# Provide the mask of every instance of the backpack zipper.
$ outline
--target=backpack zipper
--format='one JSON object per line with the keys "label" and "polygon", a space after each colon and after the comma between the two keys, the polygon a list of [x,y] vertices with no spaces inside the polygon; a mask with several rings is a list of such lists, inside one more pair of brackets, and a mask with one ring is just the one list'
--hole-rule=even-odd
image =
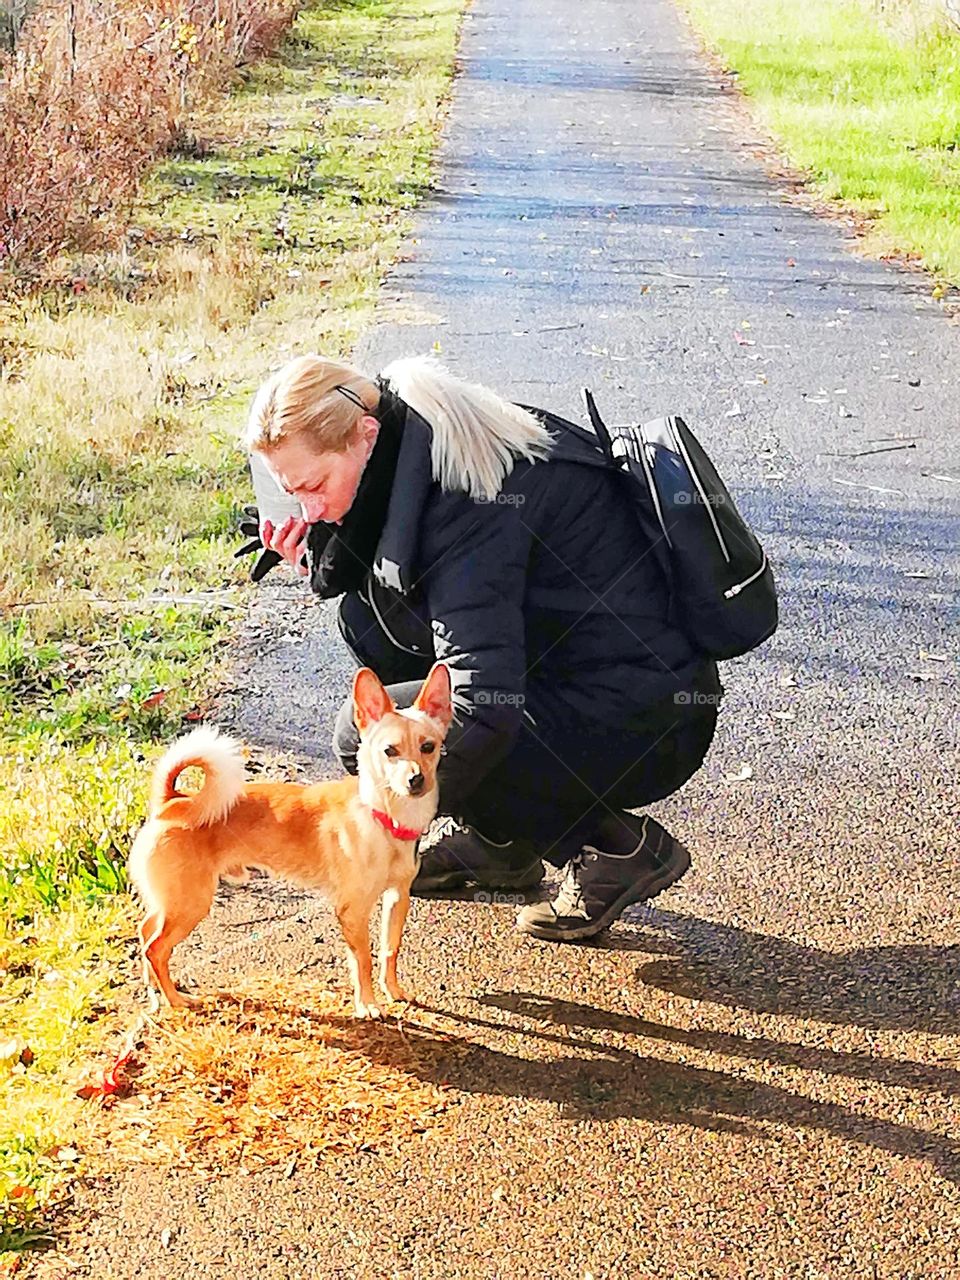
{"label": "backpack zipper", "polygon": [[[648,458],[646,453],[647,443],[642,437],[637,441],[632,430],[629,434],[624,434],[614,441],[612,448],[613,455],[625,461],[627,453],[632,452],[643,468],[648,490],[654,507],[657,519],[668,547],[672,549],[673,545],[663,515],[659,495]],[[617,444],[623,445],[622,451],[617,453]],[[637,444],[638,448],[631,450],[630,446]]]}
{"label": "backpack zipper", "polygon": [[763,552],[760,568],[747,579],[734,585],[728,589],[724,591],[724,597],[728,599],[735,597],[764,573],[767,568],[767,557],[765,552]]}
{"label": "backpack zipper", "polygon": [[674,436],[682,456],[693,479],[709,517],[717,540],[723,555],[728,564],[731,563],[731,557],[715,516],[712,503],[709,501],[699,476],[693,465],[679,431],[675,425],[675,419],[671,417],[670,421]]}

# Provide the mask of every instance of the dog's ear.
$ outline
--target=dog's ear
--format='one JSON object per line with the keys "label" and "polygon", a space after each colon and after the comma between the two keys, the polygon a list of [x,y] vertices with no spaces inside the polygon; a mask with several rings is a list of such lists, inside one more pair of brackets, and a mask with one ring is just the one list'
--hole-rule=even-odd
{"label": "dog's ear", "polygon": [[452,719],[453,713],[451,698],[451,681],[448,668],[442,663],[435,663],[421,688],[413,705],[433,719],[437,720],[447,729]]}
{"label": "dog's ear", "polygon": [[363,667],[355,674],[353,685],[354,719],[361,737],[370,725],[376,723],[385,715],[396,710],[393,701],[375,672],[369,668]]}

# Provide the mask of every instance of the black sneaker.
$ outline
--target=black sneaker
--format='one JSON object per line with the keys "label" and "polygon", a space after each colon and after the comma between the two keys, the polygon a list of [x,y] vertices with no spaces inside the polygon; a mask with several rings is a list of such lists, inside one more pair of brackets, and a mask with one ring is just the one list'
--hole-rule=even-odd
{"label": "black sneaker", "polygon": [[577,940],[592,937],[612,923],[628,906],[651,898],[679,880],[691,865],[688,851],[651,817],[635,818],[640,842],[632,852],[620,855],[607,853],[588,845],[570,861],[556,897],[552,902],[539,902],[522,907],[516,924],[520,930],[535,937],[554,941]]}
{"label": "black sneaker", "polygon": [[502,843],[489,840],[473,827],[466,827],[444,837],[435,844],[421,851],[421,864],[410,891],[414,895],[434,893],[459,889],[471,884],[491,889],[526,890],[540,884],[545,870],[533,842],[517,839]]}

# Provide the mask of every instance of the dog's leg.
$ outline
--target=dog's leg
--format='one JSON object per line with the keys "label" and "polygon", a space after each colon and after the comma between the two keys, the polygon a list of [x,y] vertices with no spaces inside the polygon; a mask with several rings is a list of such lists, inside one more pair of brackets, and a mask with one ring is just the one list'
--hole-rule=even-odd
{"label": "dog's leg", "polygon": [[409,887],[392,885],[387,888],[383,896],[381,923],[380,964],[380,986],[391,999],[407,1001],[411,999],[399,983],[397,975],[397,961],[402,934],[410,903]]}
{"label": "dog's leg", "polygon": [[150,940],[158,930],[158,917],[154,914],[148,913],[141,923],[138,930],[141,944],[142,979],[149,992],[155,992],[158,986],[158,981],[155,976],[152,966],[148,959],[146,950]]}
{"label": "dog's leg", "polygon": [[151,938],[146,947],[145,954],[158,984],[171,1006],[175,1008],[194,1007],[199,1002],[178,990],[172,981],[169,970],[169,961],[176,942],[185,937],[189,930],[184,931],[182,935],[174,940],[174,935],[167,922],[163,922],[157,933]]}
{"label": "dog's leg", "polygon": [[201,1002],[183,993],[174,985],[169,972],[169,960],[176,945],[183,941],[208,912],[210,902],[198,913],[194,912],[187,916],[159,917],[159,926],[145,946],[145,956],[161,989],[172,1007],[178,1008],[195,1007]]}
{"label": "dog's leg", "polygon": [[337,909],[338,918],[348,951],[348,961],[354,988],[355,1011],[358,1018],[378,1019],[381,1015],[372,986],[372,957],[370,943],[369,916],[370,908],[365,902],[360,910],[356,904],[349,904]]}

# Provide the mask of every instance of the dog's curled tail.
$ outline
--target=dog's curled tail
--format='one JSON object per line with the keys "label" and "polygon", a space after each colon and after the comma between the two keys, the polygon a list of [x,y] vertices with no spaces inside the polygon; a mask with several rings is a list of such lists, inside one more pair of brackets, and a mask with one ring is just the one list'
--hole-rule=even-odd
{"label": "dog's curled tail", "polygon": [[[190,802],[189,825],[193,827],[205,826],[224,820],[242,794],[244,786],[244,765],[240,743],[211,727],[203,727],[193,731],[172,744],[157,764],[154,772],[150,803],[150,816],[155,816],[164,804],[175,798]],[[206,776],[202,788],[192,796],[184,796],[174,788],[180,772],[191,766],[199,767]]]}

